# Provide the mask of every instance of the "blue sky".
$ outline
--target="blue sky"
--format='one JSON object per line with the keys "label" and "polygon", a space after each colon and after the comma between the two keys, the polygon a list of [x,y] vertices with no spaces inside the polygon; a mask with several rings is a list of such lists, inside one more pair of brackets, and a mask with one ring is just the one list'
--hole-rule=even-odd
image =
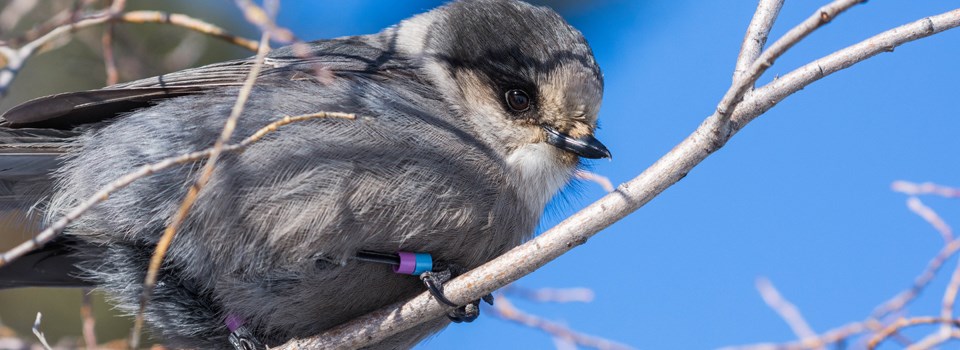
{"label": "blue sky", "polygon": [[[815,331],[821,332],[866,317],[875,306],[907,287],[943,244],[937,232],[905,207],[906,196],[890,191],[890,183],[898,179],[960,186],[956,156],[960,146],[960,101],[958,97],[960,29],[905,45],[820,81],[795,94],[744,129],[732,141],[655,200],[576,249],[518,282],[524,287],[591,287],[597,294],[592,303],[542,304],[513,299],[519,308],[579,330],[644,349],[706,349],[747,343],[795,339],[787,325],[764,304],[753,286],[757,276],[766,276],[799,308]],[[588,37],[607,79],[598,137],[611,149],[616,159],[591,163],[592,168],[617,184],[632,178],[690,133],[712,110],[727,88],[743,33],[753,13],[756,1],[608,1],[570,7],[562,14]],[[892,27],[949,10],[956,3],[930,0],[874,1],[856,7],[803,41],[776,63],[761,80],[762,84],[807,62]],[[284,1],[279,21],[305,39],[369,33],[439,4],[433,1],[361,1],[339,2]],[[553,348],[553,341],[541,332],[486,316],[471,325],[454,325],[419,346],[423,349]],[[551,206],[544,218],[544,229],[604,194],[591,183],[565,195],[569,204]],[[935,315],[947,280],[956,263],[952,261],[909,311],[912,315]],[[827,1],[787,1],[771,37],[776,38]],[[922,197],[950,223],[960,226],[960,209],[955,200]],[[928,328],[905,334],[917,340]]]}

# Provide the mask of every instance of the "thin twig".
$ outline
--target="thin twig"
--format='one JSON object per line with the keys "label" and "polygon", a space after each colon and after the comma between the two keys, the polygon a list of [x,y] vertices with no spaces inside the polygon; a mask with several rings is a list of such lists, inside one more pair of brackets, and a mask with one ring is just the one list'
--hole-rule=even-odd
{"label": "thin twig", "polygon": [[544,288],[532,289],[519,286],[512,284],[501,289],[503,294],[516,296],[524,298],[528,300],[539,302],[565,303],[574,302],[580,302],[587,303],[593,301],[595,294],[591,288]]}
{"label": "thin twig", "polygon": [[172,49],[162,61],[162,66],[171,71],[194,65],[202,56],[206,49],[207,42],[203,40],[201,35],[196,33],[190,33],[181,39],[177,46]]}
{"label": "thin twig", "polygon": [[114,54],[113,45],[112,40],[113,42],[114,23],[108,23],[101,38],[102,50],[106,76],[105,84],[108,86],[117,84],[119,81],[119,75]]}
{"label": "thin twig", "polygon": [[944,324],[956,325],[960,324],[960,320],[954,319],[945,319],[938,317],[914,317],[910,318],[901,318],[886,327],[872,337],[867,344],[867,349],[871,350],[877,347],[880,343],[884,341],[892,335],[900,331],[905,328],[918,325],[931,324]]}
{"label": "thin twig", "polygon": [[182,14],[161,12],[157,11],[135,11],[125,13],[115,20],[120,22],[137,24],[152,23],[160,23],[173,25],[194,31],[220,39],[244,48],[251,51],[257,51],[258,47],[258,42],[231,34],[219,27],[201,20]]}
{"label": "thin twig", "polygon": [[[936,275],[941,266],[958,250],[960,240],[950,240],[931,261],[926,269],[916,280],[912,288],[899,294],[892,299],[879,306],[867,320],[849,325],[844,327],[854,327],[845,332],[834,332],[834,336],[828,339],[827,334],[802,339],[798,342],[779,344],[760,344],[745,346],[724,348],[728,350],[739,349],[809,349],[847,340],[855,334],[870,331],[875,334],[886,333],[883,337],[892,338],[908,349],[928,349],[933,348],[953,338],[959,338],[960,332],[955,323],[941,323],[937,331],[929,334],[916,343],[911,341],[899,332],[899,328],[887,326],[881,326],[882,319],[894,313],[903,313],[905,306],[921,292]],[[943,294],[939,319],[943,320],[954,319],[953,311],[960,288],[960,263],[958,263]],[[906,192],[912,195],[916,193]]]}
{"label": "thin twig", "polygon": [[624,350],[633,349],[632,347],[602,338],[574,331],[565,326],[522,311],[516,308],[506,297],[501,294],[497,299],[495,305],[489,308],[493,310],[495,316],[533,328],[542,330],[557,339],[561,339],[581,346],[604,350]]}
{"label": "thin twig", "polygon": [[[105,29],[101,39],[105,70],[107,76],[106,81],[106,85],[116,85],[119,81],[119,75],[113,48],[113,37],[115,25],[115,22],[110,22]],[[113,17],[122,12],[126,4],[126,0],[113,0],[108,11],[109,15]]]}
{"label": "thin twig", "polygon": [[[737,61],[733,79],[736,81],[743,78],[747,71],[760,55],[765,45],[772,27],[783,5],[784,0],[760,0],[754,15],[749,25],[743,41]],[[749,88],[754,88],[752,83]]]}
{"label": "thin twig", "polygon": [[14,29],[20,20],[26,16],[26,14],[33,10],[39,2],[38,0],[14,0],[7,3],[0,12],[0,32],[6,32]]}
{"label": "thin twig", "polygon": [[866,332],[871,329],[861,322],[847,324],[811,338],[805,338],[794,342],[779,344],[769,343],[724,347],[719,350],[805,350],[824,347],[831,344],[835,344],[849,338],[854,335]]}
{"label": "thin twig", "polygon": [[299,41],[290,30],[278,26],[273,17],[268,14],[276,11],[276,8],[268,8],[271,6],[265,3],[263,7],[257,6],[252,0],[235,0],[235,4],[240,8],[243,13],[246,20],[250,23],[258,27],[261,31],[270,33],[272,40],[288,43],[296,41]]}
{"label": "thin twig", "polygon": [[790,48],[808,35],[851,7],[865,0],[836,0],[822,7],[804,21],[790,30],[782,37],[773,43],[768,49],[764,50],[742,75],[735,75],[735,81],[723,97],[718,105],[714,114],[720,120],[719,127],[716,131],[725,133],[730,132],[727,124],[733,112],[747,91],[751,89],[762,74],[784,53]]}
{"label": "thin twig", "polygon": [[63,10],[55,14],[42,23],[29,29],[18,37],[7,40],[4,44],[13,47],[18,47],[26,43],[36,39],[57,27],[67,25],[72,22],[75,22],[81,18],[81,14],[85,8],[98,0],[74,0],[70,6]]}
{"label": "thin twig", "polygon": [[[682,178],[698,164],[719,148],[740,129],[791,94],[817,80],[898,45],[932,35],[960,25],[960,10],[954,10],[890,30],[802,67],[758,89],[744,99],[731,115],[731,132],[722,136],[716,132],[720,118],[710,117],[698,129],[637,177],[619,186],[616,191],[603,197],[539,236],[493,260],[448,282],[445,286],[445,293],[452,302],[465,304],[520,278],[549,262],[645,204]],[[449,308],[436,302],[429,294],[425,293],[410,300],[396,303],[343,324],[315,337],[293,340],[281,347],[287,349],[296,349],[300,346],[317,348],[360,347],[378,342],[389,336],[445,314]],[[811,76],[811,65],[820,73]]]}
{"label": "thin twig", "polygon": [[81,290],[82,298],[80,312],[82,324],[82,335],[87,349],[96,349],[98,345],[95,332],[95,320],[93,312],[92,297],[92,289],[86,289]]}
{"label": "thin twig", "polygon": [[924,204],[919,198],[911,196],[907,201],[907,205],[910,210],[922,218],[935,229],[938,231],[945,243],[948,243],[954,239],[952,229],[940,216],[936,211]]}
{"label": "thin twig", "polygon": [[602,175],[586,170],[582,169],[578,169],[574,174],[575,178],[587,181],[593,182],[599,185],[607,192],[613,192],[615,189],[611,181],[606,177]]}
{"label": "thin twig", "polygon": [[38,312],[34,323],[32,327],[32,331],[41,343],[45,350],[52,350],[48,343],[43,332],[40,330],[40,326],[42,317],[42,313]]}
{"label": "thin twig", "polygon": [[946,332],[936,332],[929,334],[923,338],[919,341],[906,347],[906,350],[923,350],[936,349],[940,345],[953,337],[953,333],[949,330],[951,326],[947,326],[944,324],[940,324],[943,326],[948,327]]}
{"label": "thin twig", "polygon": [[258,44],[247,39],[235,36],[218,27],[200,20],[181,14],[174,14],[155,11],[134,11],[115,16],[107,12],[101,12],[93,15],[55,28],[36,39],[27,43],[16,49],[6,46],[0,46],[0,53],[7,63],[0,72],[0,97],[4,97],[10,85],[21,69],[26,60],[35,53],[37,49],[46,45],[63,36],[71,33],[76,30],[110,22],[139,23],[162,23],[182,27],[215,37],[255,51]]}
{"label": "thin twig", "polygon": [[930,194],[937,195],[948,198],[960,198],[960,189],[928,182],[918,184],[906,181],[896,181],[892,183],[891,188],[895,191],[915,196]]}
{"label": "thin twig", "polygon": [[888,30],[816,60],[790,72],[771,82],[755,92],[758,96],[747,99],[738,106],[731,120],[733,131],[739,130],[754,118],[770,109],[788,96],[819,80],[836,72],[850,67],[869,58],[882,53],[891,52],[898,46],[960,26],[960,8],[925,18]]}
{"label": "thin twig", "polygon": [[[958,288],[960,288],[960,261],[958,264],[953,273],[946,289],[943,295],[940,317],[943,319],[953,319],[953,310],[956,300],[958,292]],[[952,329],[951,325],[946,324],[941,324],[940,332],[948,337]]]}
{"label": "thin twig", "polygon": [[252,67],[240,90],[238,97],[225,123],[220,136],[216,141],[207,160],[196,181],[189,189],[179,208],[173,217],[158,242],[151,258],[140,299],[140,306],[135,321],[131,337],[132,348],[137,349],[139,342],[139,336],[143,323],[143,319],[146,306],[155,286],[160,267],[171,244],[179,228],[185,220],[197,198],[199,193],[212,176],[215,166],[224,147],[232,136],[236,125],[261,70],[263,62],[269,49],[270,32],[264,32],[261,39],[259,49]]}
{"label": "thin twig", "polygon": [[960,250],[960,240],[953,240],[944,246],[938,253],[927,265],[926,269],[915,279],[911,288],[900,293],[896,296],[882,304],[873,311],[871,318],[876,319],[880,319],[892,313],[902,309],[909,303],[914,300],[933,279],[946,261]]}
{"label": "thin twig", "polygon": [[816,334],[805,320],[797,307],[784,298],[782,296],[768,279],[761,277],[756,279],[756,287],[762,298],[769,307],[779,314],[784,321],[788,324],[796,336],[800,339],[815,338]]}

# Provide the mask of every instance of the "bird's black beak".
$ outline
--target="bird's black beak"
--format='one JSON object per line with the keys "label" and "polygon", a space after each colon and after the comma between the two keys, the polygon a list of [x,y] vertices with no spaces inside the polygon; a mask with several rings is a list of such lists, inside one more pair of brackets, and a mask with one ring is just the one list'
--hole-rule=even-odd
{"label": "bird's black beak", "polygon": [[610,151],[598,140],[591,135],[586,135],[579,138],[574,138],[568,135],[561,133],[553,127],[543,127],[547,134],[547,143],[566,151],[571,152],[581,157],[593,159],[606,158],[612,158]]}

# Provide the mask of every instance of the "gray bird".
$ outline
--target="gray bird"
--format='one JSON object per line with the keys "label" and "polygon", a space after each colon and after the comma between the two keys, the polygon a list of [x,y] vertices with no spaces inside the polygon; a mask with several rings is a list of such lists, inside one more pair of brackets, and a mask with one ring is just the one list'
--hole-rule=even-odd
{"label": "gray bird", "polygon": [[[548,201],[570,180],[581,159],[610,157],[608,150],[593,137],[603,89],[602,74],[584,37],[550,9],[511,0],[456,1],[373,34],[317,41],[275,49],[269,54],[231,142],[235,143],[278,118],[324,111],[354,113],[357,119],[324,119],[286,125],[242,152],[225,154],[172,245],[145,315],[152,332],[170,346],[207,349],[230,348],[231,321],[241,321],[247,337],[271,346],[314,334],[425,290],[419,277],[393,273],[389,266],[357,258],[365,252],[388,256],[398,251],[430,253],[439,266],[467,271],[509,250],[531,236]],[[0,189],[22,194],[3,196],[7,206],[36,206],[51,223],[111,181],[143,165],[210,147],[220,132],[254,59],[250,58],[214,64],[96,90],[43,97],[6,111],[0,134],[0,165],[16,164],[17,171],[0,170]],[[135,313],[149,259],[158,240],[203,164],[199,161],[146,177],[119,191],[69,226],[65,236],[0,271],[4,286],[97,284],[123,312]],[[450,323],[444,317],[391,337],[373,348],[407,348]],[[44,271],[24,277],[29,269]],[[57,263],[75,268],[57,270]]]}

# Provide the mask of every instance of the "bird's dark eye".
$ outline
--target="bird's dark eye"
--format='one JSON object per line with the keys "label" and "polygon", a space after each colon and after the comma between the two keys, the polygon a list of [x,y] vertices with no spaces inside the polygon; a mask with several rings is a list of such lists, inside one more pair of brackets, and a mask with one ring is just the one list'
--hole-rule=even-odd
{"label": "bird's dark eye", "polygon": [[528,95],[525,91],[517,89],[506,91],[505,97],[507,105],[515,112],[520,112],[525,111],[530,108],[530,99]]}

